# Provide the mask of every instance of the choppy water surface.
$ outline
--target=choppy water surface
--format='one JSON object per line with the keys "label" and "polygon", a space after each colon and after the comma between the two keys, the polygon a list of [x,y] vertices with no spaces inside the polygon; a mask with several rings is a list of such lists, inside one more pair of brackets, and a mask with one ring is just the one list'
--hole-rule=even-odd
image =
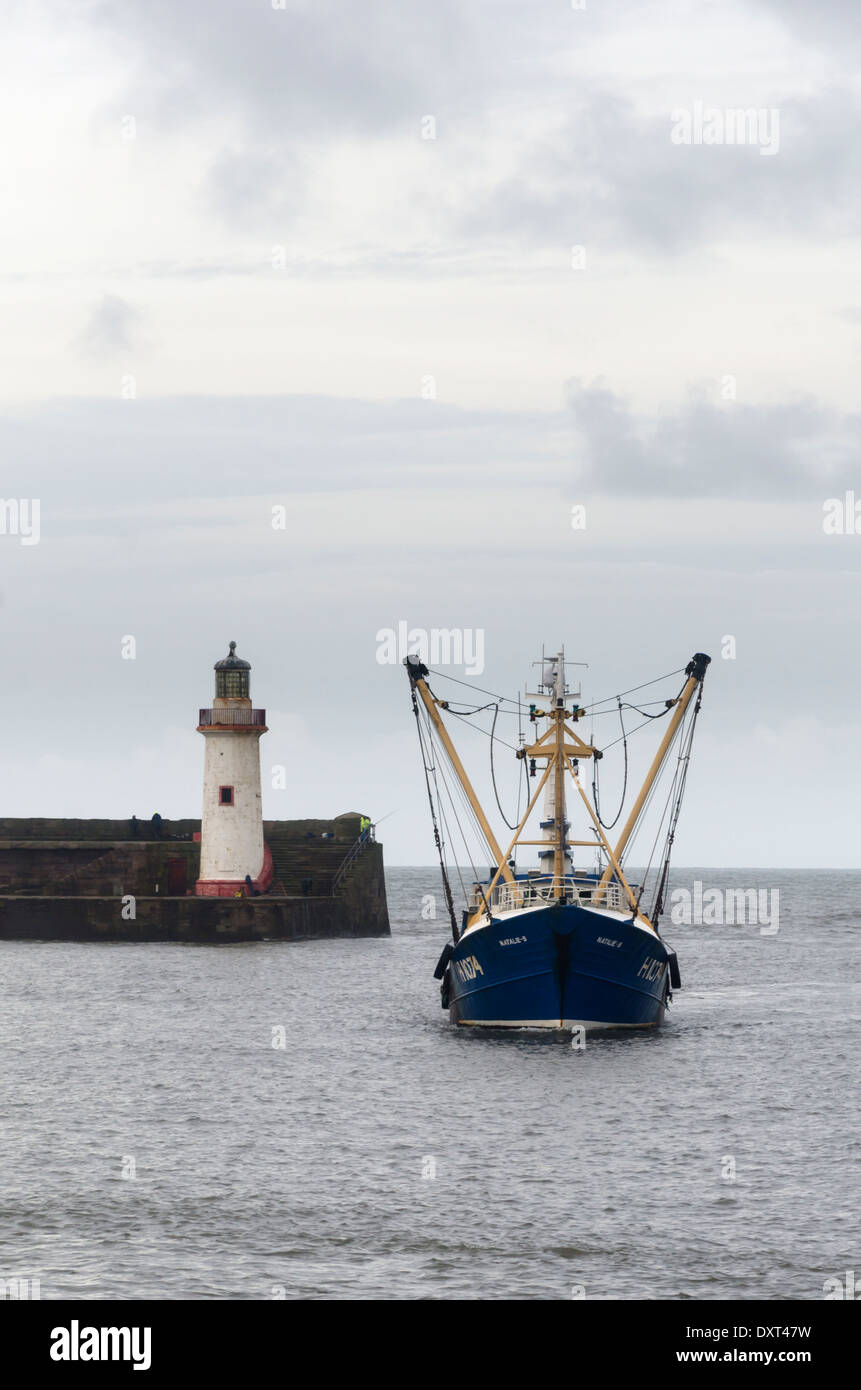
{"label": "choppy water surface", "polygon": [[388,876],[393,939],[223,946],[1,943],[3,1096],[0,1278],[40,1278],[43,1297],[267,1298],[282,1289],[288,1298],[570,1298],[577,1284],[595,1298],[821,1298],[824,1279],[861,1266],[857,1223],[858,873],[679,870],[675,883],[780,889],[780,928],[776,937],[740,926],[664,926],[680,957],[683,985],[664,1030],[594,1039],[577,1052],[564,1037],[484,1036],[450,1027],[431,973],[446,935],[446,922],[421,920],[422,894],[441,896],[434,869],[395,869]]}

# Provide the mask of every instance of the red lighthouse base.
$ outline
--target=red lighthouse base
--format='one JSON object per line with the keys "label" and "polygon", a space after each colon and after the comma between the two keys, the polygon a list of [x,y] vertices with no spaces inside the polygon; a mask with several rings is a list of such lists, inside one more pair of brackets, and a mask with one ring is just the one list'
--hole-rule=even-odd
{"label": "red lighthouse base", "polygon": [[[195,895],[205,897],[233,897],[249,895],[249,888],[245,880],[206,880],[198,879],[195,886]],[[262,867],[256,879],[251,880],[253,887],[261,894],[266,893],[271,886],[274,875],[272,856],[268,845],[264,843],[264,858]]]}

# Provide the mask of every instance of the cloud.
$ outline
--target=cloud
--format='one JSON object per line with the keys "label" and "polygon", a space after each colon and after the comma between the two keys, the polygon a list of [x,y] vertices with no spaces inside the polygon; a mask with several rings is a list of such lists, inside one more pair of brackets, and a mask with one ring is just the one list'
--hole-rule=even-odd
{"label": "cloud", "polygon": [[139,331],[142,320],[141,314],[123,299],[115,294],[105,294],[95,309],[78,341],[79,348],[85,355],[98,358],[130,352],[140,346]]}
{"label": "cloud", "polygon": [[728,401],[716,404],[695,391],[677,412],[658,416],[636,416],[606,384],[569,383],[569,402],[582,445],[580,480],[600,492],[671,497],[772,498],[776,500],[805,496],[820,500],[824,489],[854,485],[861,429],[861,415],[830,412],[807,398],[774,405],[751,406]]}
{"label": "cloud", "polygon": [[816,48],[834,50],[840,56],[861,44],[861,8],[844,0],[818,0],[814,6],[807,0],[755,0],[756,5],[778,18],[790,31],[801,36],[805,42]]}
{"label": "cloud", "polygon": [[[813,230],[845,235],[858,231],[861,219],[857,189],[861,174],[861,152],[847,134],[861,122],[861,106],[851,90],[825,86],[813,96],[783,102],[774,94],[755,87],[757,98],[739,105],[778,111],[779,149],[766,158],[755,144],[674,144],[671,139],[673,110],[688,109],[682,102],[661,112],[640,112],[629,98],[599,88],[579,95],[577,109],[522,147],[517,168],[493,186],[479,190],[460,210],[460,230],[475,236],[506,237],[541,246],[632,247],[670,256],[741,234],[776,238]],[[706,98],[703,105],[723,107]]]}
{"label": "cloud", "polygon": [[[758,0],[731,8],[717,43],[728,42],[734,25],[744,37],[736,74],[710,71],[702,40],[665,5],[615,7],[612,16],[559,9],[536,18],[515,2],[460,7],[451,0],[405,7],[394,0],[369,0],[355,7],[328,0],[286,0],[284,9],[232,0],[103,1],[93,13],[134,67],[125,101],[132,112],[171,131],[200,120],[211,122],[202,188],[212,207],[229,222],[276,211],[285,220],[302,210],[337,223],[348,237],[356,197],[374,199],[381,241],[392,242],[392,220],[406,203],[416,213],[408,244],[435,234],[545,248],[591,243],[673,254],[743,231],[780,237],[807,229],[856,232],[861,153],[849,135],[859,124],[861,108],[851,85],[794,60],[793,46],[773,58],[768,19],[785,8]],[[754,147],[673,145],[670,112],[696,100],[708,105],[780,109],[780,151],[767,159]],[[358,192],[344,164],[329,165],[325,154],[335,148],[369,166],[364,193]],[[439,121],[435,172],[420,147],[419,122],[429,112]],[[805,39],[821,13],[798,0],[789,18]],[[394,189],[380,176],[388,158],[404,158],[403,183]],[[826,8],[824,32],[836,38],[839,7]],[[668,75],[661,33],[680,47]],[[625,48],[643,28],[640,64]],[[674,72],[688,57],[691,69],[681,80]]]}
{"label": "cloud", "polygon": [[279,228],[290,224],[307,197],[308,178],[305,158],[294,149],[279,147],[256,148],[239,145],[222,149],[215,158],[206,175],[206,186],[212,207],[224,220],[241,226],[248,222],[257,225],[262,212]]}
{"label": "cloud", "polygon": [[108,504],[266,494],[395,488],[406,493],[423,486],[447,487],[494,486],[521,478],[526,468],[560,476],[570,456],[571,427],[565,412],[466,410],[431,400],[368,401],[318,396],[199,396],[124,401],[88,400],[57,402],[0,419],[0,452],[6,462],[6,488],[8,495],[41,495],[62,504],[96,499]]}
{"label": "cloud", "polygon": [[658,414],[636,413],[607,382],[569,381],[566,411],[468,409],[424,400],[372,401],[319,396],[179,397],[150,400],[57,402],[0,420],[0,450],[5,460],[8,495],[40,495],[47,504],[129,506],[185,499],[197,507],[219,497],[277,497],[301,493],[417,493],[431,487],[456,499],[477,489],[519,488],[538,477],[562,496],[573,486],[623,497],[820,499],[835,489],[856,486],[861,415],[830,410],[811,397],[769,405],[718,402],[693,387],[680,407]]}
{"label": "cloud", "polygon": [[[433,5],[404,6],[391,0],[365,0],[359,7],[334,0],[286,0],[282,8],[274,8],[270,0],[249,6],[244,0],[150,0],[144,7],[131,0],[103,0],[94,13],[99,26],[120,40],[126,53],[136,47],[142,73],[135,85],[136,104],[173,126],[191,112],[198,116],[213,102],[242,116],[255,133],[278,131],[284,141],[305,139],[319,132],[375,133],[420,116],[431,99],[437,101],[467,78],[476,46],[471,24],[452,0],[439,0]],[[191,102],[176,100],[180,92],[190,94]]]}

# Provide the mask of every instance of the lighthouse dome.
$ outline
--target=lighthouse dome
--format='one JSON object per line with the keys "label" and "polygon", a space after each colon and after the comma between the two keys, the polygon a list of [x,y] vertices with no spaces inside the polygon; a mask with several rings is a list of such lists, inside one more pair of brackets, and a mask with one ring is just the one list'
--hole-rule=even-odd
{"label": "lighthouse dome", "polygon": [[215,663],[214,668],[216,675],[216,698],[249,698],[249,675],[251,664],[236,655],[236,641],[230,641],[228,655]]}

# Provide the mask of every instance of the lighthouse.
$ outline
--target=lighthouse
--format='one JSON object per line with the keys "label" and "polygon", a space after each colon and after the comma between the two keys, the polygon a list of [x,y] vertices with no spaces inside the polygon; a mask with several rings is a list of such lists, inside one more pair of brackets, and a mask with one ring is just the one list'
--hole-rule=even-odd
{"label": "lighthouse", "polygon": [[253,709],[250,697],[250,663],[236,655],[236,642],[230,641],[228,655],[215,663],[215,695],[211,709],[200,709],[198,731],[205,737],[205,754],[200,869],[195,893],[200,896],[236,896],[247,891],[247,876],[257,890],[264,893],[272,881],[272,862],[268,847],[264,844],[259,749],[260,736],[267,732],[264,709]]}

